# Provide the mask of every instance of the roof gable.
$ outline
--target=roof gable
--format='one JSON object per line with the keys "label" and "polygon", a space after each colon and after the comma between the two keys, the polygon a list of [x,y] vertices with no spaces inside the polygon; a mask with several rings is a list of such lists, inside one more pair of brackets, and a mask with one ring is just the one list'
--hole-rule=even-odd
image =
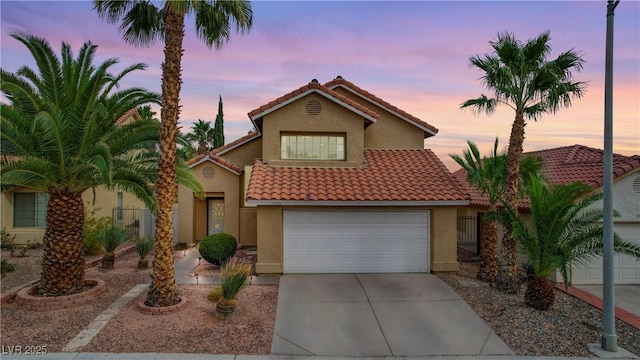
{"label": "roof gable", "polygon": [[264,116],[277,110],[310,94],[314,93],[318,94],[339,105],[363,117],[366,127],[379,119],[379,115],[365,107],[338,93],[320,84],[314,79],[309,84],[305,85],[300,88],[282,96],[248,113],[249,117],[258,131],[262,132],[262,122]]}
{"label": "roof gable", "polygon": [[243,171],[240,167],[233,163],[217,156],[212,152],[205,154],[201,154],[188,161],[187,164],[189,168],[194,168],[199,165],[205,162],[211,162],[235,174],[236,175],[240,175]]}
{"label": "roof gable", "polygon": [[431,125],[408,113],[385,101],[371,93],[361,88],[339,76],[324,85],[332,90],[339,87],[352,93],[357,96],[375,104],[399,118],[424,131],[424,137],[427,138],[436,135],[438,131],[438,129]]}
{"label": "roof gable", "polygon": [[261,134],[257,131],[251,131],[250,133],[242,137],[222,146],[212,150],[211,154],[218,156],[220,156],[243,145],[261,137]]}

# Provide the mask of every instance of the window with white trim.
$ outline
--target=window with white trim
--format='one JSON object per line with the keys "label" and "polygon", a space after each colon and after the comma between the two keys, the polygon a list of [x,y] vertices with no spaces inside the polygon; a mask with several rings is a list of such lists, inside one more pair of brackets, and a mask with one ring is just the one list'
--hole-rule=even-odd
{"label": "window with white trim", "polygon": [[281,159],[286,160],[345,160],[345,135],[313,135],[291,134],[281,135]]}
{"label": "window with white trim", "polygon": [[46,225],[46,214],[47,204],[49,200],[49,194],[40,192],[19,192],[14,193],[13,216],[14,227],[29,227],[44,228]]}

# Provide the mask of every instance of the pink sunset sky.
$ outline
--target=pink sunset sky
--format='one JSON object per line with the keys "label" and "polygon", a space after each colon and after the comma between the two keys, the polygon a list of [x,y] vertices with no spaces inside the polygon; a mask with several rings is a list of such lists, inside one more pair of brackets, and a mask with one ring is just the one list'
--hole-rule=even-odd
{"label": "pink sunset sky", "polygon": [[[501,31],[510,31],[524,41],[546,30],[551,30],[553,56],[572,48],[582,53],[586,63],[582,71],[574,74],[576,80],[590,82],[585,97],[574,101],[573,106],[529,123],[526,129],[525,151],[580,144],[603,149],[606,1],[585,1],[488,2],[434,1],[412,2],[287,2],[253,1],[254,24],[250,34],[234,36],[222,50],[210,50],[196,36],[192,26],[188,25],[184,46],[181,126],[184,133],[199,119],[214,121],[219,94],[223,97],[226,141],[231,141],[246,134],[252,127],[248,112],[315,79],[324,84],[339,75],[439,129],[439,134],[424,141],[452,171],[458,168],[447,154],[463,152],[467,140],[475,141],[483,152],[488,152],[496,135],[506,147],[514,114],[509,107],[501,107],[492,117],[458,109],[462,101],[488,92],[478,79],[482,74],[469,66],[469,56],[490,52],[489,42]],[[120,59],[119,69],[136,62],[149,64],[147,71],[131,74],[122,86],[141,86],[160,93],[160,65],[163,57],[161,42],[147,48],[137,48],[127,45],[121,38],[116,25],[108,24],[96,15],[89,1],[4,1],[0,2],[0,63],[3,70],[14,72],[23,65],[35,65],[26,49],[8,35],[14,31],[24,31],[47,39],[58,53],[62,41],[68,42],[76,52],[84,42],[89,40],[98,45],[98,61],[115,56]],[[640,154],[640,1],[622,0],[616,11],[615,22],[614,107],[614,152],[627,155]]]}

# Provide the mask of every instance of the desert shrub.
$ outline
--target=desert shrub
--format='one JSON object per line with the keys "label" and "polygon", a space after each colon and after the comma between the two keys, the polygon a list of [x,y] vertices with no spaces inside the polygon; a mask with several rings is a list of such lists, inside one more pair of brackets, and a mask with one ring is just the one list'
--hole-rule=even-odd
{"label": "desert shrub", "polygon": [[222,289],[220,286],[216,286],[209,292],[208,296],[208,300],[215,303],[216,302],[218,302],[222,297]]}
{"label": "desert shrub", "polygon": [[104,249],[108,253],[114,252],[117,247],[130,239],[129,234],[124,229],[114,226],[110,226],[100,232],[98,237]]}
{"label": "desert shrub", "polygon": [[205,259],[208,262],[215,265],[221,265],[234,255],[237,247],[237,241],[232,235],[224,233],[216,233],[203,238],[199,245],[199,250],[201,257]]}
{"label": "desert shrub", "polygon": [[221,269],[220,274],[221,287],[222,297],[227,300],[233,300],[236,296],[248,283],[249,276],[251,275],[251,264],[245,263],[235,257],[224,264]]}
{"label": "desert shrub", "polygon": [[153,249],[154,243],[153,239],[148,239],[142,238],[144,239],[137,239],[135,243],[135,247],[136,251],[141,259],[145,259],[149,252]]}
{"label": "desert shrub", "polygon": [[84,237],[83,242],[83,250],[86,255],[97,255],[102,249],[102,245],[99,239],[99,234],[111,225],[111,217],[96,217],[96,211],[99,209],[94,209],[90,211],[86,211],[83,232]]}
{"label": "desert shrub", "polygon": [[12,235],[8,232],[7,232],[5,227],[0,228],[0,248],[10,250],[14,247],[14,243],[16,236]]}
{"label": "desert shrub", "polygon": [[7,260],[1,260],[0,265],[0,276],[3,277],[8,273],[11,272],[15,271],[15,265],[6,261]]}

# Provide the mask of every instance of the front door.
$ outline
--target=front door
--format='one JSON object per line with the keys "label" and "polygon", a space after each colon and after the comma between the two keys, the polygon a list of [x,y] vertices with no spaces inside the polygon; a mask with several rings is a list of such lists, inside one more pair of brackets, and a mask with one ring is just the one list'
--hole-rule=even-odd
{"label": "front door", "polygon": [[208,198],[207,201],[207,214],[208,212],[207,234],[209,235],[217,233],[224,232],[224,199],[214,198]]}

